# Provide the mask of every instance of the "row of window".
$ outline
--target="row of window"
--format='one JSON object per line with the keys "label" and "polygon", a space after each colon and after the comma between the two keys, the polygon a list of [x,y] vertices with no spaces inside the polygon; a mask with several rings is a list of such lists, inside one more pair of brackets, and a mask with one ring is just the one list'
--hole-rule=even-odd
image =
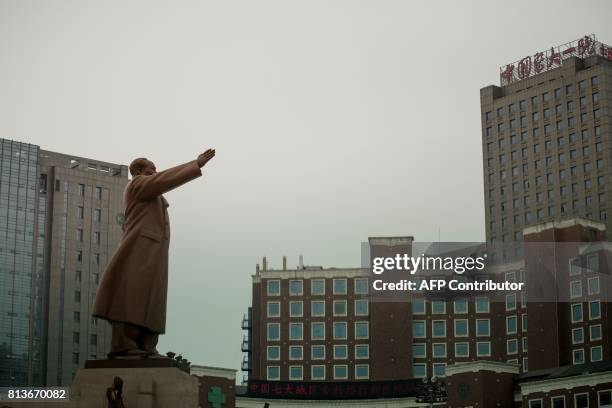
{"label": "row of window", "polygon": [[[465,358],[470,357],[470,348],[468,342],[454,342],[454,358]],[[431,343],[431,358],[447,358],[447,343]],[[412,349],[413,358],[427,358],[427,347],[426,343],[414,343]],[[485,356],[490,355],[490,343],[487,347],[487,342],[478,342],[476,348],[477,356]],[[507,354],[516,354],[518,351],[518,343],[517,339],[509,339],[507,342]],[[527,339],[525,336],[522,340],[523,352],[527,352]],[[481,344],[479,352],[479,348],[478,344]]]}
{"label": "row of window", "polygon": [[[310,379],[314,381],[326,380],[326,365],[312,365]],[[348,380],[348,365],[341,365],[333,365],[333,380]],[[294,381],[299,381],[304,380],[304,366],[294,365],[289,367],[289,380]],[[369,379],[369,364],[359,364],[354,366],[354,379]],[[280,366],[267,366],[267,380],[272,381],[276,381],[280,380]]]}
{"label": "row of window", "polygon": [[[590,348],[590,362],[597,362],[603,360],[603,351],[602,346],[596,346]],[[585,349],[573,349],[572,352],[573,364],[585,364]]]}
{"label": "row of window", "polygon": [[[602,340],[602,327],[600,323],[596,325],[592,325],[588,326],[589,336],[589,341],[592,342]],[[572,343],[573,345],[577,344],[581,344],[585,342],[585,338],[584,327],[578,327],[572,329]]]}
{"label": "row of window", "polygon": [[[475,319],[475,333],[476,337],[489,337],[491,333],[490,319]],[[447,333],[447,320],[433,320],[431,323],[431,337],[438,338],[446,337]],[[454,337],[469,337],[469,319],[454,319]],[[413,320],[413,338],[423,338],[427,337],[426,332],[426,321],[422,320]],[[516,315],[506,316],[506,334],[514,334],[518,333],[518,318]],[[527,329],[527,314],[522,314],[522,327],[521,329],[524,333]]]}
{"label": "row of window", "polygon": [[[99,245],[101,242],[101,232],[99,231],[94,231],[93,234],[93,238],[92,240],[94,244]],[[76,232],[76,240],[79,242],[83,242],[84,238],[84,234],[83,229],[77,229]]]}
{"label": "row of window", "polygon": [[[81,337],[79,332],[73,332],[73,343],[76,344],[80,344],[80,337]],[[91,334],[90,337],[90,345],[95,346],[97,345],[97,334]]]}
{"label": "row of window", "polygon": [[[571,323],[579,323],[584,321],[583,303],[575,303],[571,305]],[[597,320],[601,318],[601,305],[599,300],[588,302],[589,320]]]}
{"label": "row of window", "polygon": [[[102,210],[98,208],[94,208],[93,211],[94,218],[94,222],[101,222],[102,212]],[[77,219],[82,220],[84,219],[84,207],[82,206],[78,206],[77,209]]]}
{"label": "row of window", "polygon": [[[314,300],[310,302],[310,317],[325,317],[326,302],[325,300],[317,301]],[[369,313],[369,305],[367,299],[359,299],[354,300],[353,309],[355,316],[367,316]],[[289,301],[289,317],[304,317],[304,301]],[[347,316],[348,313],[347,300],[333,300],[333,316]],[[269,301],[267,304],[267,317],[272,318],[281,317],[281,303],[278,301]]]}
{"label": "row of window", "polygon": [[[102,196],[103,188],[99,186],[95,186],[95,199],[98,200],[102,200]],[[77,191],[79,196],[84,196],[85,194],[85,184],[78,184],[78,188]]]}
{"label": "row of window", "polygon": [[[597,407],[604,408],[608,408],[612,407],[612,390],[606,390],[602,391],[598,391],[596,399]],[[589,408],[590,406],[589,393],[580,393],[578,394],[574,394],[573,398],[569,397],[571,402],[573,399],[573,408]],[[554,396],[550,398],[550,408],[565,408],[571,406],[566,404],[566,396]],[[544,403],[545,399],[541,398],[531,399],[530,398],[528,408],[544,408]]]}
{"label": "row of window", "polygon": [[[310,294],[314,296],[325,295],[325,279],[310,279]],[[340,278],[332,280],[333,295],[343,295],[347,294],[347,278]],[[289,296],[300,296],[304,294],[304,281],[300,279],[301,280],[289,280]],[[354,294],[368,294],[368,278],[354,278]],[[281,280],[267,280],[267,296],[279,296],[281,293]]]}
{"label": "row of window", "polygon": [[[354,339],[369,339],[369,322],[365,321],[354,322]],[[325,322],[311,322],[311,340],[326,340],[325,326]],[[333,340],[343,340],[348,339],[347,322],[333,322]],[[304,339],[304,323],[289,323],[289,340],[296,341]],[[280,341],[280,335],[281,323],[267,323],[267,341]]]}
{"label": "row of window", "polygon": [[[503,182],[506,178],[506,171],[504,170],[500,172],[500,177],[502,184],[499,191],[502,196],[507,194],[507,186]],[[525,192],[529,192],[531,185],[530,179],[524,179],[522,182],[522,190]],[[520,189],[521,183],[517,181],[511,183],[511,193],[518,193]],[[569,169],[571,178],[574,178],[578,177],[578,166],[571,166]],[[559,169],[559,181],[565,180],[567,177],[567,169]],[[543,176],[539,175],[534,178],[536,186],[543,186],[544,184]],[[591,163],[586,161],[583,165],[585,175],[591,172]],[[604,163],[603,159],[597,159],[596,164],[597,170],[604,170]],[[593,187],[590,178],[584,179],[585,190],[589,190]],[[512,174],[514,178],[519,175],[518,167],[512,167]],[[549,184],[553,182],[552,173],[548,173],[546,177],[551,179],[546,181]],[[547,166],[552,166],[552,158],[547,156]],[[564,162],[564,153],[559,155],[560,163]],[[493,181],[491,173],[489,176],[489,181],[492,187]],[[494,190],[490,188],[490,196],[493,195]],[[527,164],[523,164],[524,170],[526,173]],[[599,185],[603,185],[603,179],[601,179],[602,184],[597,183]],[[539,161],[536,159],[536,167]],[[574,192],[577,191],[577,185]],[[561,190],[562,195],[564,195]]]}
{"label": "row of window", "polygon": [[[543,104],[547,104],[550,100],[550,94],[547,90],[540,95],[531,96],[531,103],[532,109],[538,108],[540,98]],[[504,116],[505,107],[500,107],[496,108],[497,120],[503,120]],[[584,93],[586,89],[586,84],[585,80],[581,80],[577,83],[580,95]],[[520,99],[518,108],[521,112],[525,111],[527,106],[527,99]],[[565,92],[566,96],[571,96],[573,93],[573,84],[567,84],[565,87]],[[556,101],[561,100],[561,88],[557,88],[552,92]],[[510,103],[507,108],[509,115],[513,115],[516,111],[516,107],[515,103]],[[599,83],[598,76],[593,76],[590,81],[593,89],[597,88]],[[489,122],[492,118],[492,111],[487,111],[485,114],[485,120]]]}
{"label": "row of window", "polygon": [[[343,359],[348,359],[348,344],[335,344],[331,347],[333,351],[332,355],[334,360]],[[311,345],[311,353],[310,360],[326,360],[326,345]],[[304,360],[304,350],[302,345],[291,345],[288,349],[289,360]],[[369,344],[356,344],[354,347],[354,359],[369,359]],[[267,360],[271,361],[280,360],[281,352],[281,346],[267,346]]]}
{"label": "row of window", "polygon": [[[415,298],[412,302],[412,315],[424,315],[427,311],[427,302],[425,298]],[[489,300],[487,297],[476,297],[474,302],[475,312],[478,313],[489,313],[490,309]],[[468,314],[468,298],[460,298],[453,301],[453,308],[454,314]],[[446,314],[446,301],[443,299],[433,299],[430,301],[431,305],[431,314]]]}
{"label": "row of window", "polygon": [[[598,276],[595,277],[587,278],[587,296],[598,295],[600,292],[600,281]],[[570,298],[575,299],[573,298],[578,298],[583,296],[583,282],[580,280],[570,281]]]}

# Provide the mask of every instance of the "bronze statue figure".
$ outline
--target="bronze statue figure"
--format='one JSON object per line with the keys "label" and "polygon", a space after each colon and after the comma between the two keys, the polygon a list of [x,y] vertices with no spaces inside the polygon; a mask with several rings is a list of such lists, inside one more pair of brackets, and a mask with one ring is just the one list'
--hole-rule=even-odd
{"label": "bronze statue figure", "polygon": [[162,194],[201,176],[201,168],[215,156],[215,149],[209,149],[190,162],[157,173],[154,163],[144,158],[135,159],[130,165],[130,172],[133,177],[126,187],[124,194],[125,217],[123,225],[123,235],[117,250],[103,273],[97,293],[93,311],[93,316],[107,320],[112,323],[112,336],[110,357],[119,356],[144,356],[159,355],[156,349],[159,335],[165,333],[168,271],[168,257],[170,230],[167,208],[169,204]]}
{"label": "bronze statue figure", "polygon": [[119,377],[114,377],[113,386],[107,388],[106,393],[108,404],[108,408],[125,408],[122,398],[122,394],[123,380]]}

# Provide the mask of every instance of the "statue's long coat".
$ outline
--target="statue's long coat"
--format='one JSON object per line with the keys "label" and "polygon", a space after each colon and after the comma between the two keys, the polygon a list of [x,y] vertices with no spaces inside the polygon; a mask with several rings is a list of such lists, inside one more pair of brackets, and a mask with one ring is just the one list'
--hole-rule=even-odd
{"label": "statue's long coat", "polygon": [[167,210],[168,204],[162,194],[200,176],[201,172],[197,162],[193,161],[149,176],[137,175],[127,185],[124,194],[125,216],[123,227],[123,235],[118,248],[103,274],[96,296],[93,312],[93,316],[116,322],[124,322],[141,326],[160,334],[165,332],[168,271],[168,256],[170,233],[169,220]]}

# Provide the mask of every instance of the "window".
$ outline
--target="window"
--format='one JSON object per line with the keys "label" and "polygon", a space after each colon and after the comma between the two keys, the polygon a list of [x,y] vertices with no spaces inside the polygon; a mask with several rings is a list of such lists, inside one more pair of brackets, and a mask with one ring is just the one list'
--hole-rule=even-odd
{"label": "window", "polygon": [[506,324],[507,334],[513,334],[517,333],[517,317],[515,316],[510,316],[506,317]]}
{"label": "window", "polygon": [[290,301],[289,304],[290,313],[290,317],[302,317],[303,315],[303,301]]}
{"label": "window", "polygon": [[335,322],[333,325],[333,331],[334,329],[333,338],[336,339],[346,339],[347,337],[347,323],[345,322]]}
{"label": "window", "polygon": [[345,279],[334,279],[333,282],[333,294],[346,294],[347,292],[347,280]]}
{"label": "window", "polygon": [[446,337],[446,321],[442,320],[436,320],[432,321],[432,337]]}
{"label": "window", "polygon": [[279,380],[280,378],[280,367],[278,366],[268,366],[267,369],[267,380]]}
{"label": "window", "polygon": [[413,357],[416,358],[426,358],[426,345],[423,343],[415,343],[417,344],[413,344],[412,349],[413,347]]}
{"label": "window", "polygon": [[445,375],[445,370],[446,364],[444,363],[434,363],[433,366],[433,374],[438,377],[444,377]]}
{"label": "window", "polygon": [[73,332],[73,343],[75,344],[79,344],[80,342],[80,333],[78,332]]}
{"label": "window", "polygon": [[369,357],[369,345],[365,344],[356,344],[355,347],[355,359],[368,359]]}
{"label": "window", "polygon": [[102,187],[96,186],[95,191],[95,196],[96,200],[102,200]]}
{"label": "window", "polygon": [[426,365],[424,364],[413,364],[413,377],[416,378],[425,378],[427,375]]}
{"label": "window", "polygon": [[323,322],[313,322],[311,325],[311,339],[314,340],[324,340],[325,338],[325,323]]}
{"label": "window", "polygon": [[601,408],[607,408],[612,407],[612,390],[607,390],[603,391],[599,391],[598,394],[598,401],[599,405],[597,405]]}
{"label": "window", "polygon": [[515,310],[517,305],[516,293],[512,293],[507,295],[506,296],[506,311],[508,311]]}
{"label": "window", "polygon": [[491,342],[485,341],[480,341],[476,343],[476,356],[481,357],[490,357],[491,355]]}
{"label": "window", "polygon": [[354,305],[355,309],[354,312],[355,316],[366,316],[370,313],[369,312],[368,300],[363,299],[359,300],[355,300]]}
{"label": "window", "polygon": [[581,322],[582,322],[583,318],[583,307],[582,303],[571,304],[571,319],[572,323]]}
{"label": "window", "polygon": [[311,295],[319,296],[320,295],[324,295],[325,293],[325,280],[323,279],[312,279],[311,282]]}
{"label": "window", "polygon": [[529,408],[543,408],[543,404],[542,399],[539,399],[535,400],[529,400]]}
{"label": "window", "polygon": [[83,242],[83,229],[77,229],[76,234],[76,240],[79,242]]}
{"label": "window", "polygon": [[280,323],[268,323],[267,326],[267,340],[270,341],[279,341],[280,339]]}
{"label": "window", "polygon": [[77,218],[81,220],[84,218],[84,207],[80,206],[78,206],[77,209]]}
{"label": "window", "polygon": [[507,354],[516,354],[518,351],[518,343],[516,339],[510,339],[508,340],[507,341]]}
{"label": "window", "polygon": [[572,344],[580,344],[584,342],[584,332],[583,328],[575,328],[573,329],[572,330]]}
{"label": "window", "polygon": [[455,337],[467,337],[468,335],[468,320],[466,319],[455,319],[454,322],[454,327]]}
{"label": "window", "polygon": [[589,396],[586,392],[585,394],[575,394],[574,397],[574,403],[575,401],[574,407],[577,408],[588,408],[589,406]]}
{"label": "window", "polygon": [[93,240],[94,244],[100,244],[101,240],[100,232],[99,231],[95,231],[93,235]]}
{"label": "window", "polygon": [[579,280],[575,281],[570,282],[570,297],[573,298],[577,298],[582,296],[582,282]]}
{"label": "window", "polygon": [[290,323],[290,328],[289,339],[292,340],[302,340],[303,338],[303,323]]}
{"label": "window", "polygon": [[447,354],[446,349],[446,343],[433,343],[432,346],[432,356],[435,358],[445,358]]}
{"label": "window", "polygon": [[600,293],[599,277],[588,278],[588,294],[591,295],[595,295]]}
{"label": "window", "polygon": [[73,353],[73,364],[78,365],[79,363],[79,353]]}
{"label": "window", "polygon": [[356,278],[354,281],[354,290],[355,294],[368,294],[368,279],[366,278]]}
{"label": "window", "polygon": [[311,315],[314,317],[324,317],[325,315],[325,301],[312,301],[311,304]]}
{"label": "window", "polygon": [[597,346],[595,347],[591,347],[590,352],[590,361],[593,362],[602,361],[603,359],[603,355],[602,346]]}
{"label": "window", "polygon": [[94,209],[94,222],[101,222],[101,209]]}
{"label": "window", "polygon": [[267,346],[267,360],[280,360],[280,346]]}
{"label": "window", "polygon": [[476,322],[476,336],[481,337],[486,336],[490,336],[490,319],[477,319]]}
{"label": "window", "polygon": [[425,298],[414,298],[412,302],[412,314],[415,315],[421,315],[425,314],[426,302]]}
{"label": "window", "polygon": [[293,345],[289,347],[289,359],[292,360],[302,360],[303,358],[303,346],[299,346]]}
{"label": "window", "polygon": [[413,337],[416,338],[424,338],[426,333],[425,332],[425,321],[421,320],[414,320],[413,323]]}
{"label": "window", "polygon": [[84,196],[85,194],[85,184],[78,184],[78,195],[80,196]]}
{"label": "window", "polygon": [[334,379],[347,379],[348,377],[347,371],[348,373],[347,365],[335,365],[333,366],[334,372]]}
{"label": "window", "polygon": [[267,295],[270,296],[276,296],[280,295],[280,280],[268,280],[267,283]]}
{"label": "window", "polygon": [[358,339],[365,339],[369,338],[369,322],[365,322],[359,321],[355,323],[355,338]]}
{"label": "window", "polygon": [[602,338],[602,327],[599,323],[598,325],[593,325],[589,326],[589,331],[590,341],[594,341],[601,340]]}
{"label": "window", "polygon": [[567,104],[567,109],[568,113],[574,112],[573,111],[573,101],[568,101]]}
{"label": "window", "polygon": [[314,360],[320,360],[325,359],[325,346],[323,345],[312,345],[311,348],[311,358]]}
{"label": "window", "polygon": [[336,359],[347,359],[348,357],[348,350],[347,345],[334,345],[333,348],[333,358]]}
{"label": "window", "polygon": [[337,300],[333,302],[333,315],[336,316],[346,316],[347,314],[347,301],[345,300]]}
{"label": "window", "polygon": [[78,303],[81,301],[81,292],[78,290],[74,292],[74,301]]}
{"label": "window", "polygon": [[325,380],[325,366],[323,365],[312,365],[311,368],[311,379],[314,380]]}
{"label": "window", "polygon": [[522,346],[523,352],[524,352],[528,351],[528,339],[527,337],[523,337],[522,340]]}
{"label": "window", "polygon": [[458,342],[456,343],[455,344],[455,358],[468,357],[469,357],[469,343],[467,342]]}
{"label": "window", "polygon": [[476,313],[489,313],[490,308],[489,307],[489,299],[486,297],[477,297],[475,300],[475,305]]}
{"label": "window", "polygon": [[593,301],[589,302],[589,319],[592,320],[596,320],[601,318],[601,306],[599,301]]}
{"label": "window", "polygon": [[290,280],[289,283],[289,292],[290,296],[298,296],[303,294],[303,281],[301,280]]}
{"label": "window", "polygon": [[598,272],[599,272],[599,259],[598,255],[594,254],[596,255],[591,255],[587,256],[587,273]]}
{"label": "window", "polygon": [[369,377],[369,365],[361,364],[355,366],[355,379],[368,379]]}
{"label": "window", "polygon": [[[454,313],[457,314],[464,314],[468,313],[468,302],[466,298],[459,298],[461,299],[456,299],[454,302]],[[503,222],[502,225],[503,227]]]}
{"label": "window", "polygon": [[556,397],[552,397],[551,400],[551,408],[565,408],[565,397],[563,396],[558,396]]}
{"label": "window", "polygon": [[75,311],[73,315],[73,319],[74,323],[75,323],[79,324],[80,322],[80,312],[76,311]]}
{"label": "window", "polygon": [[446,305],[444,300],[438,299],[433,299],[431,302],[432,310],[432,314],[446,314]]}

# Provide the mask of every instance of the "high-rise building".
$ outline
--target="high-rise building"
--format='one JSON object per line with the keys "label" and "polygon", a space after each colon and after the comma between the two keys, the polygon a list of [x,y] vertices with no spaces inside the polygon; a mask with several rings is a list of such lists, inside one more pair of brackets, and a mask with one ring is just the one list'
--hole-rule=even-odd
{"label": "high-rise building", "polygon": [[4,139],[0,139],[0,291],[0,386],[19,385],[69,385],[77,368],[88,358],[104,357],[110,348],[110,325],[91,318],[91,310],[99,277],[107,261],[119,242],[123,218],[122,196],[127,180],[127,166],[41,150],[39,146]]}
{"label": "high-rise building", "polygon": [[612,226],[612,193],[612,162],[610,156],[612,145],[612,48],[598,42],[593,35],[522,59],[500,69],[501,86],[492,85],[481,89],[482,138],[486,229],[487,243],[517,243],[505,254],[506,258],[521,256],[520,243],[524,227],[549,221],[579,217],[603,222],[609,231]]}

